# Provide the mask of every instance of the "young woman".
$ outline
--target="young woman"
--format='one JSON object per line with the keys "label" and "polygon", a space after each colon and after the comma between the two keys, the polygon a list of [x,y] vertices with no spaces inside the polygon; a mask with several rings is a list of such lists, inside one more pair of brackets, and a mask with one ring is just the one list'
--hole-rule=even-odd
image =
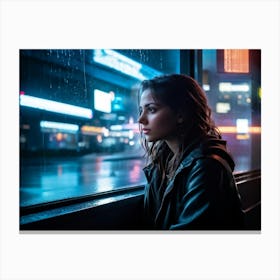
{"label": "young woman", "polygon": [[243,213],[241,208],[240,199],[232,172],[234,168],[234,161],[227,151],[225,141],[223,140],[211,117],[211,110],[208,105],[204,92],[196,81],[189,76],[177,74],[166,75],[143,81],[140,86],[139,94],[140,98],[139,105],[140,115],[138,120],[144,147],[148,158],[148,163],[144,170],[147,180],[144,199],[144,215],[145,229],[176,230],[241,230],[243,223]]}

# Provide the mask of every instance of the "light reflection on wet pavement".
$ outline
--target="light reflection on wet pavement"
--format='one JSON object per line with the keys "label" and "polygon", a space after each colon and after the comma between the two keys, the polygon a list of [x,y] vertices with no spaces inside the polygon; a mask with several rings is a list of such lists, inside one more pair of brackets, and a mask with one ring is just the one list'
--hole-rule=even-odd
{"label": "light reflection on wet pavement", "polygon": [[57,200],[80,196],[88,195],[94,193],[108,191],[129,186],[140,185],[145,184],[146,180],[142,170],[145,164],[145,160],[140,156],[119,155],[118,157],[106,157],[92,155],[78,158],[65,160],[59,159],[48,159],[39,164],[34,160],[22,161],[20,173],[20,205],[25,206]]}
{"label": "light reflection on wet pavement", "polygon": [[[23,160],[20,169],[20,206],[26,206],[58,200],[87,195],[100,192],[104,192],[129,186],[142,185],[146,183],[146,179],[142,170],[145,165],[145,160],[141,154],[130,154],[130,152],[104,156],[88,155],[70,159],[36,159]],[[250,166],[250,161],[248,161],[248,156],[240,154],[235,158],[237,165],[236,171],[248,170]]]}

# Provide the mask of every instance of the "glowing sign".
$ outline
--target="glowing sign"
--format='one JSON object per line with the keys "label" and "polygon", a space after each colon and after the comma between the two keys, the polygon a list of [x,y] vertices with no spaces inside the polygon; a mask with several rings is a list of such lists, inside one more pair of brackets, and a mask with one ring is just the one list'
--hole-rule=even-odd
{"label": "glowing sign", "polygon": [[248,84],[247,83],[241,84],[233,84],[229,82],[223,82],[219,83],[219,91],[222,92],[248,92],[249,90],[250,89]]}
{"label": "glowing sign", "polygon": [[141,67],[142,69],[142,64],[139,63],[115,51],[108,49],[101,49],[99,50],[95,50],[94,53],[94,61],[114,69],[128,75],[140,80],[143,80],[147,78],[140,72]]}
{"label": "glowing sign", "polygon": [[249,131],[249,123],[248,119],[237,119],[236,122],[236,129],[237,133],[248,133]]}
{"label": "glowing sign", "polygon": [[223,102],[219,102],[217,103],[216,104],[216,112],[219,113],[227,113],[229,112],[231,108],[230,103]]}
{"label": "glowing sign", "polygon": [[125,74],[135,78],[141,81],[145,79],[151,78],[162,74],[162,73],[148,66],[135,61],[123,55],[118,52],[108,49],[98,49],[100,50],[95,50],[94,53],[93,59],[95,62],[111,68]]}
{"label": "glowing sign", "polygon": [[203,84],[203,88],[205,91],[209,91],[210,89],[210,85],[208,84]]}
{"label": "glowing sign", "polygon": [[108,133],[108,129],[104,128],[106,127],[102,127],[90,126],[85,125],[81,127],[81,131],[84,133],[95,134],[102,134],[106,135]]}
{"label": "glowing sign", "polygon": [[224,52],[224,70],[225,72],[234,73],[249,73],[249,50],[247,49],[239,49],[241,50],[235,49],[225,49]]}
{"label": "glowing sign", "polygon": [[43,128],[59,130],[71,132],[77,132],[79,128],[79,126],[74,124],[65,123],[55,122],[45,121],[41,121],[40,123],[40,127]]}
{"label": "glowing sign", "polygon": [[94,92],[94,109],[99,111],[107,113],[111,113],[112,94],[104,92],[97,89],[95,89]]}
{"label": "glowing sign", "polygon": [[89,108],[80,107],[68,104],[58,102],[40,98],[32,96],[26,95],[20,95],[20,105],[23,106],[31,107],[37,109],[49,111],[57,113],[66,114],[84,118],[91,119],[92,117],[92,110],[88,109]]}
{"label": "glowing sign", "polygon": [[117,131],[119,131],[123,129],[123,126],[121,125],[111,125],[110,128],[110,130]]}
{"label": "glowing sign", "polygon": [[[221,131],[219,132],[226,133],[237,133],[237,127],[235,126],[220,126],[217,128]],[[252,134],[260,134],[261,132],[261,127],[255,126],[252,126],[248,127],[248,132]]]}

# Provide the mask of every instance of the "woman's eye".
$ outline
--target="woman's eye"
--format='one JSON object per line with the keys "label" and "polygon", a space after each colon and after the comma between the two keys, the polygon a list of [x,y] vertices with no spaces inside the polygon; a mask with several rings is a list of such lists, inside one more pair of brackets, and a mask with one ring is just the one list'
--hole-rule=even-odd
{"label": "woman's eye", "polygon": [[148,110],[150,113],[155,113],[156,111],[156,109],[152,107],[149,107]]}

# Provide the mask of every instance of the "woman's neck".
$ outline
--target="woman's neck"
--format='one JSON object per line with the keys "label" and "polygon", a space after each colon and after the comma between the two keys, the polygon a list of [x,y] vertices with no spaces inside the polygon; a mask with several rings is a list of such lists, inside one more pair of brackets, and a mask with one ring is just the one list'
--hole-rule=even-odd
{"label": "woman's neck", "polygon": [[178,139],[173,139],[171,140],[167,140],[165,141],[168,146],[175,156],[179,151],[180,147],[180,143],[179,143]]}

